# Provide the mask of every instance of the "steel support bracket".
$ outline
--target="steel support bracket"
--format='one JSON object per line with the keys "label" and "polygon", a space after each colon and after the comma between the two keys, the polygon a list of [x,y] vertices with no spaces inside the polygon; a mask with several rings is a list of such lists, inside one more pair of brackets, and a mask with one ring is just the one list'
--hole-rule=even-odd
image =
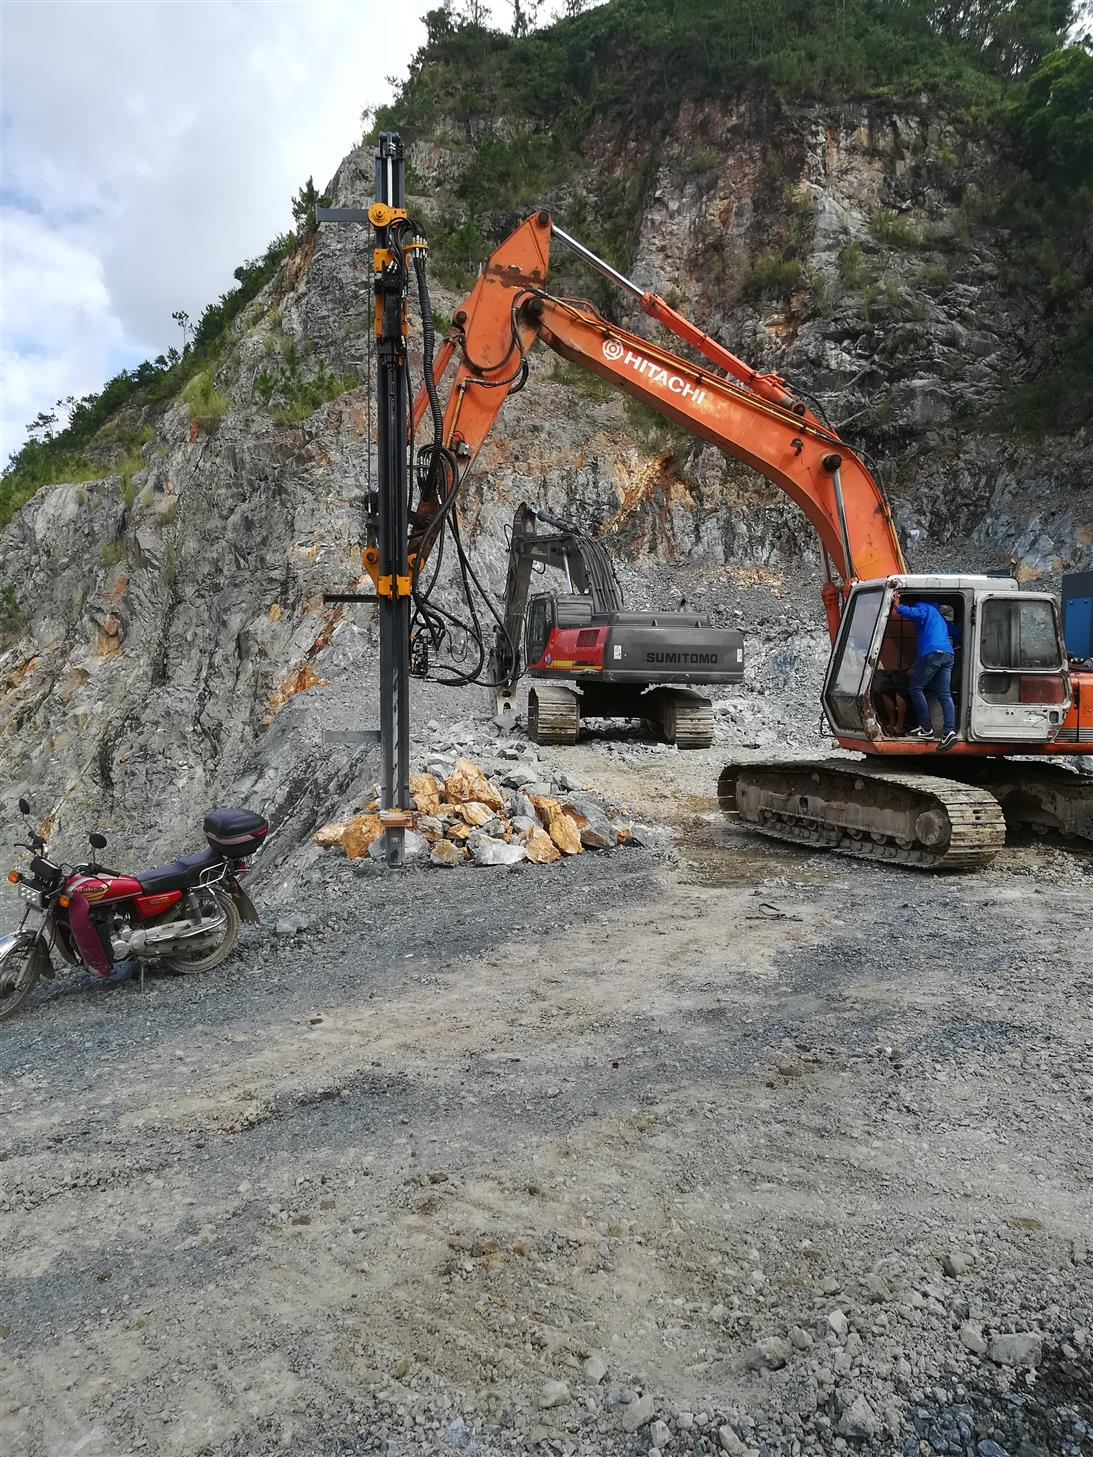
{"label": "steel support bracket", "polygon": [[406,810],[394,808],[387,810],[379,810],[378,819],[385,829],[408,829],[413,827],[413,812]]}
{"label": "steel support bracket", "polygon": [[396,597],[410,597],[412,590],[412,575],[385,575],[378,578],[376,584],[377,592],[380,596],[390,599]]}
{"label": "steel support bracket", "polygon": [[344,208],[322,207],[316,206],[314,211],[316,222],[329,222],[342,223],[357,222],[361,223],[370,221],[368,210],[350,207]]}

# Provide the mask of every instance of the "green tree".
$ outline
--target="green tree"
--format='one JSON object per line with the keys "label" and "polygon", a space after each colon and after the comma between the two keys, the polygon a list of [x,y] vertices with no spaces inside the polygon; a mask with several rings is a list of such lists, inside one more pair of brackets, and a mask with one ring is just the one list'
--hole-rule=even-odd
{"label": "green tree", "polygon": [[1079,186],[1093,178],[1093,54],[1086,43],[1060,49],[1046,57],[1029,78],[1024,96],[1011,108],[1011,125],[1037,161],[1042,164],[1059,180]]}
{"label": "green tree", "polygon": [[[298,233],[302,235],[314,231],[316,227],[315,212],[316,206],[329,207],[332,199],[326,194],[320,194],[315,187],[312,176],[309,176],[306,183],[292,199],[291,207]],[[259,266],[256,264],[243,264],[243,268]],[[240,278],[240,270],[236,270],[235,277]]]}

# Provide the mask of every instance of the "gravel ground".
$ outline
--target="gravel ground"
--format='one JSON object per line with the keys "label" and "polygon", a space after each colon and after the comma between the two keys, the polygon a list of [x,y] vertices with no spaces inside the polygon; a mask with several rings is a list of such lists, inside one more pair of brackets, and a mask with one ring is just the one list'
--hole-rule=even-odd
{"label": "gravel ground", "polygon": [[[286,935],[285,873],[255,879],[266,923],[247,931],[236,958],[206,978],[159,976],[110,988],[58,980],[0,1032],[3,1047],[2,1446],[27,1457],[128,1454],[520,1453],[957,1454],[968,1457],[1083,1457],[1093,1451],[1093,1073],[1089,971],[1075,930],[1088,922],[1091,855],[1044,842],[1009,847],[986,873],[937,879],[771,845],[723,822],[710,799],[720,753],[595,739],[549,755],[557,770],[675,835],[674,851],[627,848],[538,868],[389,871],[332,854],[302,860],[308,927]],[[480,719],[465,730],[471,754],[487,762],[495,747]],[[786,669],[808,704],[807,640]]]}

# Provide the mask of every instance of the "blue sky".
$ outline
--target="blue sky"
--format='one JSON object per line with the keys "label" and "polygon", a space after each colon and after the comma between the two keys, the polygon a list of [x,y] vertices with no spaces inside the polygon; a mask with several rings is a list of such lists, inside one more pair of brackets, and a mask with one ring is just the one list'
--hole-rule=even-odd
{"label": "blue sky", "polygon": [[[311,173],[321,188],[361,132],[361,111],[391,95],[385,76],[401,74],[425,35],[418,17],[434,0],[146,0],[123,4],[109,0],[6,0],[2,7],[2,163],[0,173],[0,462],[24,442],[26,422],[58,399],[99,389],[109,376],[181,341],[170,313],[182,307],[193,317],[233,283],[232,270],[291,225],[290,199]],[[505,0],[495,0],[494,11],[503,20]]]}

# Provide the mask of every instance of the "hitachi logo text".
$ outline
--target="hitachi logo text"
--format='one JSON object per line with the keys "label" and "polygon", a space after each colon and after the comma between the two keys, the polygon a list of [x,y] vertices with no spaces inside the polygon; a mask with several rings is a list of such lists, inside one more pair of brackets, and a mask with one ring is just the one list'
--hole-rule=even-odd
{"label": "hitachi logo text", "polygon": [[690,399],[696,404],[701,404],[706,396],[706,391],[680,376],[671,373],[651,360],[629,349],[625,349],[616,340],[606,339],[603,345],[603,352],[606,358],[614,362],[619,360],[652,382],[685,399]]}

